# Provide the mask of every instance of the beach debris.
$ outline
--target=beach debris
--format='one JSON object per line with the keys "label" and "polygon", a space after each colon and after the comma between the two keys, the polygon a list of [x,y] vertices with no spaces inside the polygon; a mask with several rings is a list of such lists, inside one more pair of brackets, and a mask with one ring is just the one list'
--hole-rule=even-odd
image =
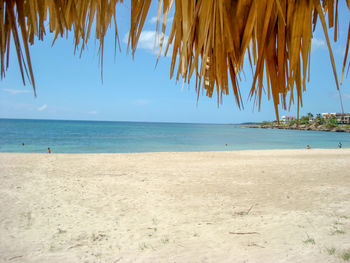
{"label": "beach debris", "polygon": [[67,249],[71,249],[82,246],[86,245],[88,244],[79,243],[77,244],[72,246]]}
{"label": "beach debris", "polygon": [[31,228],[31,227],[33,223],[33,221],[32,212],[25,212],[27,213],[23,213],[22,215],[25,222],[25,225],[27,229]]}
{"label": "beach debris", "polygon": [[261,234],[257,232],[229,232],[229,234],[240,235],[246,235],[257,234]]}
{"label": "beach debris", "polygon": [[106,234],[100,233],[97,234],[93,233],[91,237],[92,241],[95,241],[93,242],[97,241],[108,240],[108,236]]}
{"label": "beach debris", "polygon": [[310,244],[315,245],[315,241],[314,238],[312,238],[308,237],[307,239],[303,241],[303,243],[308,244]]}
{"label": "beach debris", "polygon": [[18,258],[22,258],[24,256],[21,255],[19,256],[15,256],[11,258],[8,259],[8,261],[13,260]]}
{"label": "beach debris", "polygon": [[265,247],[257,244],[253,242],[252,242],[248,244],[248,246],[252,246],[261,248],[265,248]]}
{"label": "beach debris", "polygon": [[238,215],[243,216],[244,215],[248,215],[252,209],[256,204],[253,204],[247,211],[243,211],[235,212],[234,215]]}
{"label": "beach debris", "polygon": [[57,228],[59,234],[62,234],[68,232],[66,230],[62,230],[61,228]]}
{"label": "beach debris", "polygon": [[139,244],[139,249],[142,251],[149,248],[149,245],[148,245],[144,242],[140,243]]}
{"label": "beach debris", "polygon": [[310,244],[315,245],[316,243],[314,239],[315,238],[310,237],[308,233],[306,232],[304,233],[307,235],[307,239],[303,241],[303,243],[308,244]]}

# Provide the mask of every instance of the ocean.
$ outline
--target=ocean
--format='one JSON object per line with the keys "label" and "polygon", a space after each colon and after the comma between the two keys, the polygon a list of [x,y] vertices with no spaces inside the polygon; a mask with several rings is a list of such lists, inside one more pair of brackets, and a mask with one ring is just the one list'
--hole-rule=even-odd
{"label": "ocean", "polygon": [[342,142],[344,148],[350,148],[350,133],[310,131],[247,128],[241,125],[205,124],[163,123],[129,122],[83,121],[42,120],[0,119],[0,152],[33,153],[44,153],[50,146],[52,153],[125,153],[148,152],[175,152],[208,151],[252,150],[271,149],[302,149],[309,145],[313,148],[337,148],[338,142]]}

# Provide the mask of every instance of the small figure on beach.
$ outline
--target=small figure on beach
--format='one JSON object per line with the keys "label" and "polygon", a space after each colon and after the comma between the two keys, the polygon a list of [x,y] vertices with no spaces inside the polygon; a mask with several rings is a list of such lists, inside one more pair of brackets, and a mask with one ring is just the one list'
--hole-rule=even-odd
{"label": "small figure on beach", "polygon": [[50,147],[48,147],[48,148],[48,152],[50,155],[51,151]]}
{"label": "small figure on beach", "polygon": [[306,149],[311,149],[310,145],[308,145],[307,144]]}
{"label": "small figure on beach", "polygon": [[342,143],[340,142],[339,141],[338,146],[339,149],[342,148]]}

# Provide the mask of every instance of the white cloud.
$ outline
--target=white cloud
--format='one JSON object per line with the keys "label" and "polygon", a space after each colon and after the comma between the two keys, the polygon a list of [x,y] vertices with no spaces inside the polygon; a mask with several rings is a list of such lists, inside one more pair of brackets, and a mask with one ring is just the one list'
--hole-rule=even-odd
{"label": "white cloud", "polygon": [[38,111],[42,111],[46,109],[47,108],[47,104],[42,105],[41,107],[37,108]]}
{"label": "white cloud", "polygon": [[155,24],[157,21],[157,16],[153,16],[149,21],[151,24]]}
{"label": "white cloud", "polygon": [[28,93],[33,91],[30,90],[24,90],[10,89],[4,88],[3,90],[12,94],[13,94]]}
{"label": "white cloud", "polygon": [[335,49],[334,52],[336,54],[342,56],[343,59],[345,55],[345,47],[339,47]]}
{"label": "white cloud", "polygon": [[323,48],[327,47],[326,46],[326,44],[324,40],[316,38],[313,38],[311,44],[311,46],[313,50]]}
{"label": "white cloud", "polygon": [[[159,44],[159,42],[161,35],[159,32],[157,35],[157,40],[156,47],[155,47],[154,42],[155,42],[156,31],[152,31],[144,30],[146,31],[142,31],[139,39],[137,47],[139,49],[143,49],[152,52],[154,51],[154,46],[155,48],[155,53],[158,54]],[[168,35],[164,35],[164,38],[162,52],[161,54],[163,55],[167,44],[168,39]],[[125,34],[123,38],[123,43],[128,43],[128,40],[129,34]],[[172,46],[171,44],[168,51],[168,55],[172,53]]]}
{"label": "white cloud", "polygon": [[[342,98],[347,100],[350,99],[350,93],[341,92],[341,96]],[[330,93],[330,96],[333,98],[339,99],[339,92],[334,92]]]}
{"label": "white cloud", "polygon": [[[149,21],[151,24],[155,24],[157,21],[157,16],[153,16]],[[167,23],[171,23],[173,21],[173,17],[169,17],[168,19],[167,17]],[[162,24],[162,18],[160,18],[160,24]]]}
{"label": "white cloud", "polygon": [[350,94],[346,93],[344,93],[342,94],[344,98],[350,99]]}
{"label": "white cloud", "polygon": [[88,114],[92,115],[96,115],[97,113],[97,111],[95,110],[91,110],[93,111],[89,111]]}
{"label": "white cloud", "polygon": [[146,99],[137,99],[133,101],[132,100],[132,104],[136,106],[144,106],[150,103],[150,101]]}

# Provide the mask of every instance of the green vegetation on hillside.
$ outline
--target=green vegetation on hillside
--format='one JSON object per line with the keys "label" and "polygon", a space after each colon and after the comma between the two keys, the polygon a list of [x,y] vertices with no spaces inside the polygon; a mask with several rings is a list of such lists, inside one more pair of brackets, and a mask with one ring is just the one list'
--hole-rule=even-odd
{"label": "green vegetation on hillside", "polygon": [[336,117],[332,116],[328,118],[323,118],[321,114],[317,114],[315,119],[313,113],[308,113],[307,115],[303,116],[298,120],[294,120],[287,122],[280,121],[279,125],[276,121],[262,121],[258,127],[263,128],[268,128],[289,129],[313,130],[330,131],[343,131],[350,132],[350,125],[339,124]]}

